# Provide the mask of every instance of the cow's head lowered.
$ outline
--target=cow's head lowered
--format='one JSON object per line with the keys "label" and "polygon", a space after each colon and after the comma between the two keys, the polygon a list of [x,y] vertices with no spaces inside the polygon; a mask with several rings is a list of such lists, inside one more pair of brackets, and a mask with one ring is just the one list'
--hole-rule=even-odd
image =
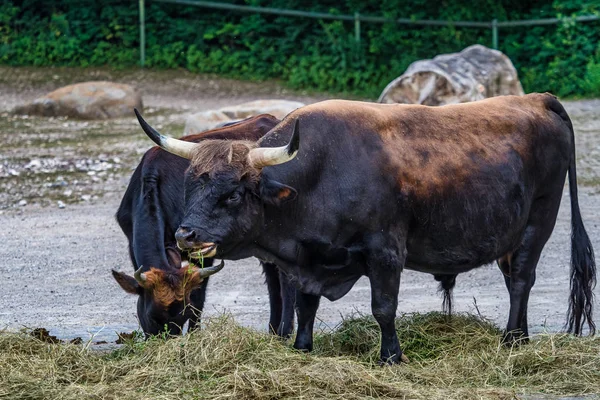
{"label": "cow's head lowered", "polygon": [[[140,324],[146,335],[156,335],[163,332],[173,335],[181,334],[181,329],[187,320],[191,317],[190,313],[198,312],[189,307],[191,303],[190,298],[191,292],[200,286],[207,277],[221,270],[224,265],[223,260],[219,265],[203,268],[197,266],[187,265],[180,268],[175,266],[167,270],[141,266],[132,276],[113,270],[113,277],[126,292],[139,295],[137,307],[137,311]],[[181,266],[181,258],[176,250],[169,249],[170,262]]]}
{"label": "cow's head lowered", "polygon": [[295,198],[297,193],[295,189],[282,183],[267,178],[260,173],[264,167],[285,163],[295,157],[299,146],[298,120],[296,120],[292,137],[287,146],[272,148],[258,147],[257,142],[236,140],[206,140],[199,143],[191,143],[164,136],[148,125],[136,109],[136,114],[142,128],[151,139],[165,150],[192,161],[185,175],[185,215],[175,235],[180,249],[190,251],[193,258],[211,257],[228,253],[238,244],[247,241],[252,234],[253,229],[260,225],[263,218],[264,204],[279,205]]}

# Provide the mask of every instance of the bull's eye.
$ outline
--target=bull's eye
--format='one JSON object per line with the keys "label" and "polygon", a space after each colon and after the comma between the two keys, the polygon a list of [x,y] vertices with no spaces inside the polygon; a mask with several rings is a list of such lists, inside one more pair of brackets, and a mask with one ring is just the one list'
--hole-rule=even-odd
{"label": "bull's eye", "polygon": [[226,201],[228,205],[236,205],[240,202],[242,197],[240,193],[236,191],[237,192],[234,192],[228,197]]}

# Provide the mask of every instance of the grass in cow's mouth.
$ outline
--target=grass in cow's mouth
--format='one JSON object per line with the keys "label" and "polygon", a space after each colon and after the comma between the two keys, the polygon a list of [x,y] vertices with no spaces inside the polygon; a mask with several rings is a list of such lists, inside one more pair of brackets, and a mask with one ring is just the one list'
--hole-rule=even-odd
{"label": "grass in cow's mouth", "polygon": [[371,317],[360,317],[346,320],[334,331],[316,334],[314,353],[306,354],[292,350],[290,342],[284,342],[268,334],[241,327],[226,315],[209,320],[200,331],[176,339],[152,338],[148,341],[126,340],[119,349],[108,352],[94,351],[74,344],[50,344],[28,334],[0,333],[0,398],[60,398],[64,400],[84,398],[159,398],[163,399],[208,398],[319,398],[342,399],[369,398],[512,399],[521,393],[576,395],[600,392],[600,338],[581,338],[560,334],[536,336],[530,344],[510,348],[500,345],[500,331],[488,322],[473,316],[459,315],[448,318],[440,313],[406,315],[397,320],[397,329],[410,364],[387,367],[377,367],[379,336],[377,325]]}
{"label": "grass in cow's mouth", "polygon": [[198,251],[192,252],[188,252],[188,258],[190,266],[204,268],[204,256],[199,249]]}

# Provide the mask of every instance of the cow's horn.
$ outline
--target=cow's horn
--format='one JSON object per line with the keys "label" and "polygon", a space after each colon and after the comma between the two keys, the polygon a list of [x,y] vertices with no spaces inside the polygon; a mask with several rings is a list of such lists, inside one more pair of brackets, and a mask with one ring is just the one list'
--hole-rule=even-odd
{"label": "cow's horn", "polygon": [[165,150],[171,153],[187,159],[191,159],[196,144],[194,143],[176,139],[171,137],[165,136],[160,133],[150,126],[143,118],[137,109],[133,109],[141,126],[145,133],[158,145]]}
{"label": "cow's horn", "polygon": [[134,277],[138,283],[143,284],[146,282],[146,277],[145,273],[142,272],[143,266],[139,266],[141,267],[135,271],[134,276]]}
{"label": "cow's horn", "polygon": [[222,260],[220,264],[216,266],[213,266],[199,269],[200,279],[204,279],[220,271],[224,266],[224,260]]}
{"label": "cow's horn", "polygon": [[286,146],[270,148],[268,147],[261,147],[253,149],[248,153],[248,158],[250,165],[258,169],[269,166],[285,163],[293,159],[297,154],[299,146],[299,121],[298,118],[295,122],[293,134],[291,140]]}

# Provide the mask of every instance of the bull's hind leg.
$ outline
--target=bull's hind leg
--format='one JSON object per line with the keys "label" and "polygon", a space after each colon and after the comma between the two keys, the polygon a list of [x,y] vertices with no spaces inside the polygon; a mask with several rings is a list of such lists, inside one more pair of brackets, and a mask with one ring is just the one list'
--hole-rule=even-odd
{"label": "bull's hind leg", "polygon": [[289,277],[274,264],[271,263],[261,262],[265,276],[265,279],[267,284],[270,304],[269,332],[286,339],[290,337],[293,331],[294,315],[295,295],[296,291],[294,286],[290,281]]}
{"label": "bull's hind leg", "polygon": [[510,297],[510,309],[508,321],[504,337],[504,343],[510,343],[528,337],[527,307],[530,293],[535,281],[535,271],[542,249],[549,238],[554,227],[562,194],[562,187],[553,196],[545,197],[538,200],[532,205],[529,218],[521,244],[514,252],[508,261],[500,258],[499,266],[504,270],[508,264],[508,278],[505,274],[505,281]]}
{"label": "bull's hind leg", "polygon": [[281,321],[277,330],[278,335],[284,338],[288,338],[293,332],[295,312],[295,303],[296,289],[285,272],[279,270],[279,276],[281,289],[282,309]]}
{"label": "bull's hind leg", "polygon": [[261,260],[261,264],[264,273],[268,291],[270,308],[269,328],[269,332],[276,334],[281,321],[282,309],[281,288],[278,269],[275,264],[263,262]]}

